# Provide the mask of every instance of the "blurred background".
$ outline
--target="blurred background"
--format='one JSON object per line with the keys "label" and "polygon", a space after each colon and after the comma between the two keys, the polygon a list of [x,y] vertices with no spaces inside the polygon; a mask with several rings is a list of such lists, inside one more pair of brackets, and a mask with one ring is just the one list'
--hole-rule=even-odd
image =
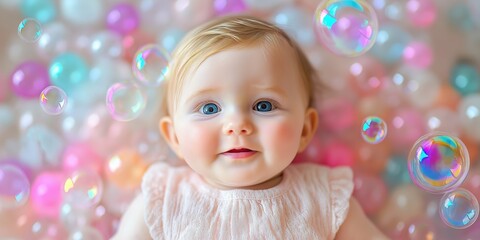
{"label": "blurred background", "polygon": [[[347,5],[334,1],[303,0],[31,0],[0,0],[0,239],[108,239],[116,231],[121,215],[139,190],[142,175],[150,164],[160,161],[183,164],[173,156],[161,138],[157,129],[161,98],[159,90],[162,78],[151,78],[165,72],[169,54],[187,31],[210,19],[229,14],[250,14],[269,21],[286,30],[302,47],[319,74],[322,87],[316,104],[320,114],[320,129],[308,149],[296,157],[295,162],[313,162],[330,166],[351,165],[355,174],[355,195],[370,218],[392,239],[480,239],[480,223],[476,220],[480,195],[480,166],[477,162],[480,139],[480,2],[473,0],[345,0]],[[413,182],[408,169],[410,150],[416,151],[419,147],[416,143],[423,135],[435,131],[445,132],[449,141],[430,141],[433,145],[447,142],[448,149],[440,153],[439,160],[425,167],[437,174],[421,188],[421,173],[413,173]],[[336,6],[338,19],[356,16],[369,28],[371,36],[362,46],[356,35],[339,35],[324,26],[320,9]],[[361,138],[365,118],[377,116],[388,131],[364,132],[374,138]],[[456,182],[452,188],[442,187],[442,180]],[[436,193],[429,192],[429,186],[437,186]],[[345,26],[347,33],[357,26]],[[353,9],[351,3],[361,6]]]}

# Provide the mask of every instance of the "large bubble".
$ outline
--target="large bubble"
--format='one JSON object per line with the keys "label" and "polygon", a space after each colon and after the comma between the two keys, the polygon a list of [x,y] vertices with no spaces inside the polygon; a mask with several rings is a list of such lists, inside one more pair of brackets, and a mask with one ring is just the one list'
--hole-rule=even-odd
{"label": "large bubble", "polygon": [[413,182],[418,186],[430,192],[435,193],[447,192],[459,186],[466,178],[469,168],[470,163],[468,151],[463,143],[459,138],[451,136],[441,132],[433,132],[423,136],[415,142],[411,150],[408,159],[408,164],[409,172]]}
{"label": "large bubble", "polygon": [[323,45],[336,54],[353,57],[361,55],[368,51],[374,44],[378,31],[378,21],[377,16],[374,10],[366,1],[348,0],[328,0],[322,2],[317,8],[315,14],[315,27],[317,34]]}

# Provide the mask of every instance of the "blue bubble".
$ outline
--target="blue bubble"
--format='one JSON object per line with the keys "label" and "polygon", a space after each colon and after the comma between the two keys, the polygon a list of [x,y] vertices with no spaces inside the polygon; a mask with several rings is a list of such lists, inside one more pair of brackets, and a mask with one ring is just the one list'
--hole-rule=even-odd
{"label": "blue bubble", "polygon": [[407,163],[407,157],[400,155],[392,155],[388,161],[382,176],[383,179],[388,186],[389,189],[393,189],[397,186],[409,183],[412,183],[408,170]]}
{"label": "blue bubble", "polygon": [[49,73],[52,83],[57,86],[64,90],[67,94],[72,92],[81,84],[87,81],[88,73],[89,70],[87,65],[83,58],[78,55],[74,53],[65,53],[56,57],[52,62],[49,69]]}
{"label": "blue bubble", "polygon": [[20,7],[22,13],[25,17],[37,19],[38,20],[42,23],[46,23],[51,21],[55,19],[57,15],[57,11],[53,0],[23,0]]}
{"label": "blue bubble", "polygon": [[453,68],[450,77],[450,83],[461,95],[466,95],[478,92],[480,89],[480,76],[478,71],[474,65],[470,62],[466,60],[460,60]]}
{"label": "blue bubble", "polygon": [[403,56],[403,52],[405,48],[411,41],[411,35],[401,27],[391,24],[385,24],[379,28],[379,31],[377,36],[376,41],[371,50],[370,53],[384,63],[389,64],[393,64],[399,62]]}
{"label": "blue bubble", "polygon": [[444,223],[453,228],[459,229],[463,229],[468,227],[472,225],[477,220],[479,212],[479,205],[478,201],[474,195],[470,191],[460,188],[450,192],[446,193],[442,198],[440,202],[440,216]]}

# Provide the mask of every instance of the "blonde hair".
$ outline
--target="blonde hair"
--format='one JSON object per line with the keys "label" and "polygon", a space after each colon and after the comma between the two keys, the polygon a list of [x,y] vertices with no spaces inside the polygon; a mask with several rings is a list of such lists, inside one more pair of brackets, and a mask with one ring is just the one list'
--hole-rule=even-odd
{"label": "blonde hair", "polygon": [[172,55],[172,61],[163,86],[164,91],[163,98],[163,115],[171,115],[176,107],[176,103],[188,73],[195,71],[202,62],[210,56],[227,49],[238,46],[246,46],[260,42],[265,43],[271,46],[277,46],[282,39],[288,43],[294,51],[296,59],[308,98],[308,106],[311,107],[314,103],[314,94],[316,74],[314,69],[299,46],[281,29],[268,22],[260,20],[256,18],[247,16],[231,16],[214,20],[198,27],[187,34],[177,46]]}

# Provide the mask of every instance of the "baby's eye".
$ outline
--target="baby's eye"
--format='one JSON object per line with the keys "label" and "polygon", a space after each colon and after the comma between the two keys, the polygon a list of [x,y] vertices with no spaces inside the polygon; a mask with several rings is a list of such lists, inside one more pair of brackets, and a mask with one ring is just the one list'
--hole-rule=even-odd
{"label": "baby's eye", "polygon": [[207,115],[214,114],[218,112],[219,112],[219,108],[216,104],[212,103],[208,103],[201,106],[201,111],[202,113]]}
{"label": "baby's eye", "polygon": [[268,101],[263,100],[256,103],[254,107],[254,110],[261,112],[265,112],[272,111],[274,108],[272,103]]}

